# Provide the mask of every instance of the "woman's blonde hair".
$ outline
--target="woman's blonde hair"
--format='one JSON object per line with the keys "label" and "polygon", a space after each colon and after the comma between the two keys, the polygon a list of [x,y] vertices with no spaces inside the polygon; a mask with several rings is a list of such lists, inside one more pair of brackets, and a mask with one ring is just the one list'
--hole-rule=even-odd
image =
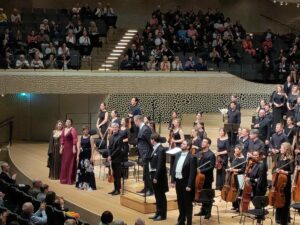
{"label": "woman's blonde hair", "polygon": [[286,151],[285,155],[288,159],[292,159],[293,155],[292,154],[292,147],[290,143],[289,142],[285,142],[281,144],[281,148],[282,146]]}

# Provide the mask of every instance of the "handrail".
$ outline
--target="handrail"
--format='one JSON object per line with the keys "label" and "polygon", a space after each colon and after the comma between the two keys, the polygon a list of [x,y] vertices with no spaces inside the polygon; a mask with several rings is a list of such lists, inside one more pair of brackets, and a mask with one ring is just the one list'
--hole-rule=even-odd
{"label": "handrail", "polygon": [[14,117],[12,116],[0,122],[0,128],[1,128],[5,126],[10,123],[10,122],[14,120]]}
{"label": "handrail", "polygon": [[9,135],[8,140],[9,138],[8,142],[10,147],[12,145],[13,129],[13,123],[14,117],[12,116],[0,122],[0,128],[2,128],[6,126],[9,126]]}
{"label": "handrail", "polygon": [[263,14],[260,14],[260,16],[264,18],[279,24],[286,27],[290,28],[290,29],[295,31],[300,32],[300,30],[297,29],[293,27],[278,20],[270,17]]}

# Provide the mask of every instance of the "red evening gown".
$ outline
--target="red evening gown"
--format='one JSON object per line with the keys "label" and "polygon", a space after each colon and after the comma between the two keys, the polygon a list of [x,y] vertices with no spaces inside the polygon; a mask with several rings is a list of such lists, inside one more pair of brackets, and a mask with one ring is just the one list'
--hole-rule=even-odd
{"label": "red evening gown", "polygon": [[71,128],[71,130],[67,133],[65,133],[65,129],[63,129],[61,137],[61,143],[64,147],[61,162],[61,164],[60,183],[65,184],[74,184],[76,179],[76,169],[77,165],[76,161],[77,153],[73,154],[73,145],[75,145],[77,149],[77,132],[75,128]]}

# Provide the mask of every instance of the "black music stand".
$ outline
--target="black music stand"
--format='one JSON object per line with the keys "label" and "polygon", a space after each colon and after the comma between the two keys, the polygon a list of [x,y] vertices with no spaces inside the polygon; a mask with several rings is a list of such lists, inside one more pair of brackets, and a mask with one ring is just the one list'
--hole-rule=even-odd
{"label": "black music stand", "polygon": [[233,134],[238,132],[239,126],[240,128],[240,124],[234,123],[225,123],[224,126],[224,132],[229,133],[230,135],[230,141],[232,147],[233,145]]}

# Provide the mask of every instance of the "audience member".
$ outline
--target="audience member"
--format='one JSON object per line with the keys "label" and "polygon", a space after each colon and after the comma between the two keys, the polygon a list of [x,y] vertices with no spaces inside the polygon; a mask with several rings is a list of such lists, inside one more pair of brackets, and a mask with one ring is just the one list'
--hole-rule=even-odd
{"label": "audience member", "polygon": [[21,217],[24,219],[28,219],[32,224],[36,225],[40,225],[47,224],[47,216],[45,211],[46,205],[45,203],[41,203],[40,208],[39,210],[34,213],[34,208],[32,203],[31,202],[27,202],[23,204],[22,209]]}
{"label": "audience member", "polygon": [[145,225],[145,221],[140,218],[137,218],[135,222],[135,225]]}
{"label": "audience member", "polygon": [[18,11],[16,8],[14,8],[10,18],[12,25],[16,26],[21,25],[22,22],[20,13]]}
{"label": "audience member", "polygon": [[0,26],[3,25],[7,25],[8,21],[7,16],[5,13],[3,8],[0,8]]}
{"label": "audience member", "polygon": [[15,172],[12,176],[10,173],[10,167],[8,163],[7,162],[3,162],[5,163],[2,163],[1,168],[0,179],[4,180],[5,181],[10,184],[15,184],[16,182],[16,178],[17,174]]}
{"label": "audience member", "polygon": [[182,63],[179,58],[179,56],[175,56],[175,59],[172,63],[172,70],[175,71],[183,71],[183,68]]}
{"label": "audience member", "polygon": [[28,69],[30,66],[28,60],[24,57],[26,56],[22,54],[18,57],[20,58],[18,60],[17,58],[16,65],[17,70],[18,68],[23,69]]}
{"label": "audience member", "polygon": [[36,195],[36,199],[41,202],[45,202],[44,201],[49,190],[49,186],[47,184],[43,184],[40,188],[40,192]]}
{"label": "audience member", "polygon": [[30,188],[28,193],[32,196],[36,198],[37,195],[41,192],[41,188],[43,184],[41,180],[39,179],[34,179],[32,182],[32,187]]}
{"label": "audience member", "polygon": [[67,219],[64,223],[64,225],[77,225],[76,220],[72,219]]}
{"label": "audience member", "polygon": [[109,211],[104,211],[101,216],[100,218],[100,222],[101,221],[99,225],[108,225],[113,222],[113,214]]}

